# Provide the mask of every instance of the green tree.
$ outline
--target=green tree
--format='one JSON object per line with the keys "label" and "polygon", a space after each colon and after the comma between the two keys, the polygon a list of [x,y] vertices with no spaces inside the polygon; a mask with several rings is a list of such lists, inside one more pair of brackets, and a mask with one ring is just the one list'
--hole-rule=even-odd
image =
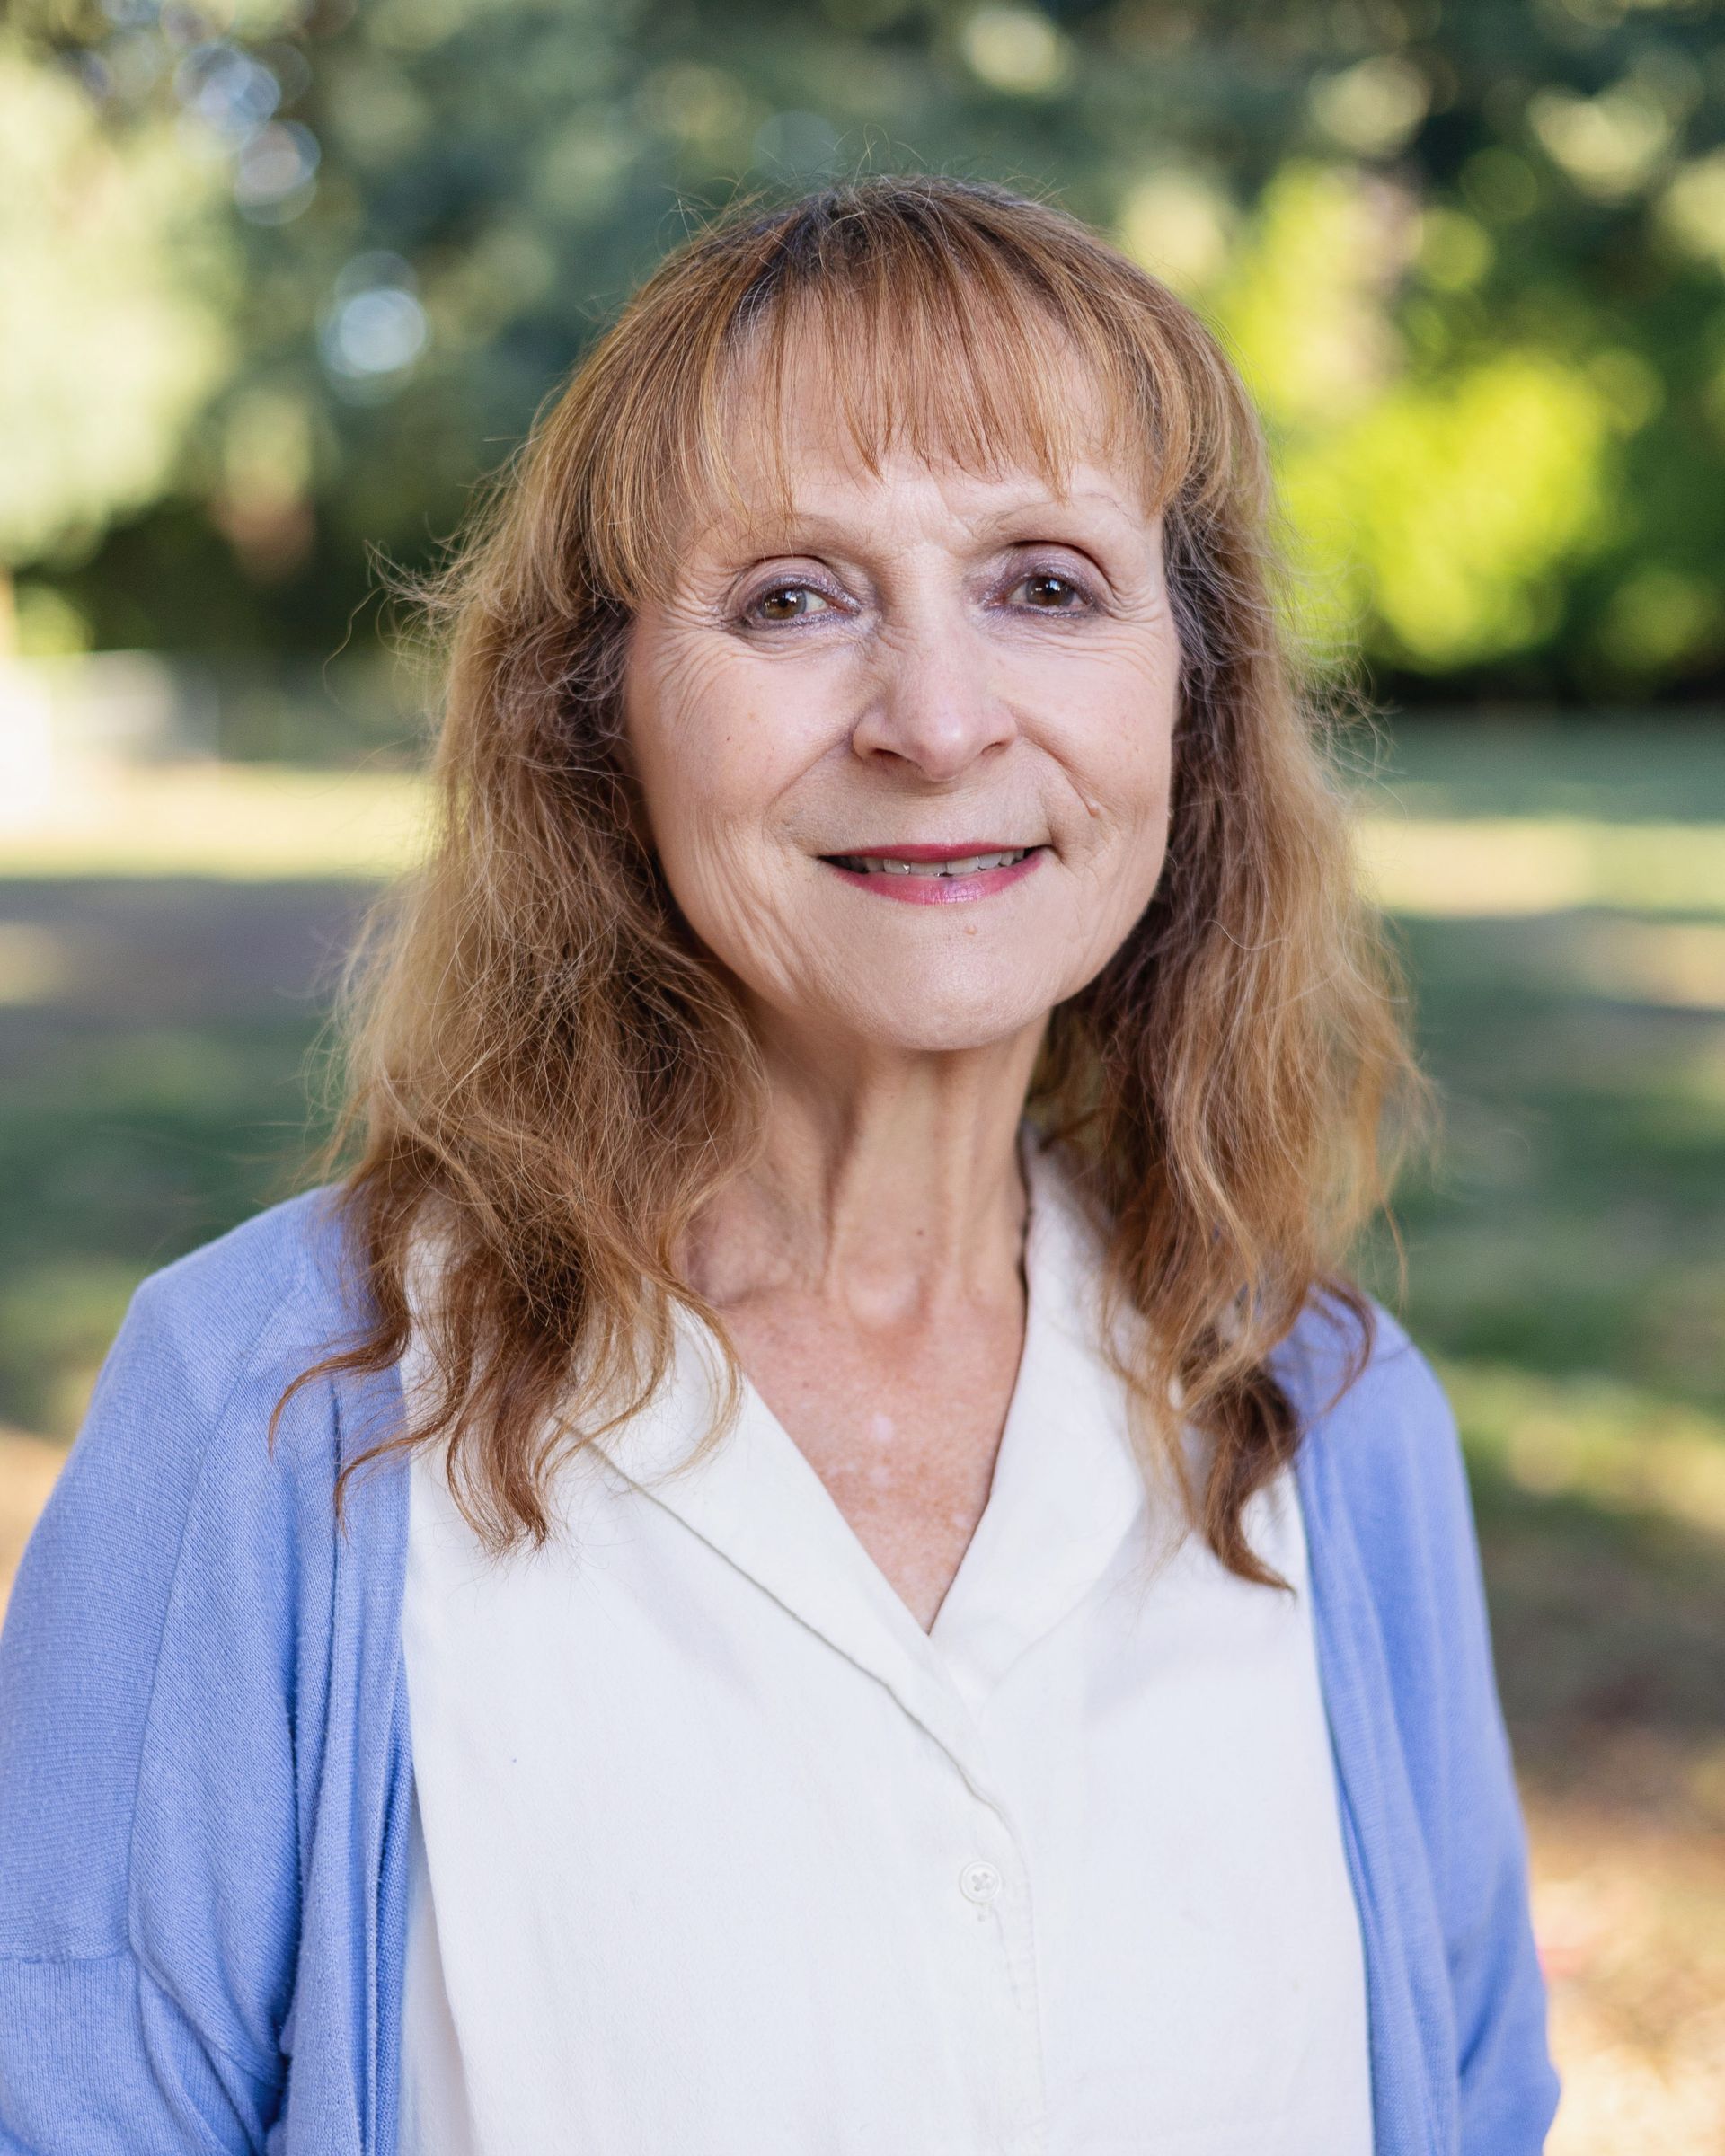
{"label": "green tree", "polygon": [[862,166],[919,163],[1053,190],[1188,291],[1232,342],[1269,417],[1320,632],[1360,645],[1388,687],[1410,694],[1716,693],[1725,661],[1725,75],[1708,0],[1353,0],[1324,6],[1197,0],[317,0],[308,13],[66,0],[32,31],[39,69],[75,67],[96,126],[116,136],[156,119],[213,146],[228,234],[247,268],[226,319],[232,361],[203,397],[155,498],[61,579],[106,638],[330,648],[367,587],[368,548],[424,559],[629,285],[700,211],[745,185],[794,187]]}
{"label": "green tree", "polygon": [[193,426],[242,358],[234,330],[240,270],[222,178],[160,113],[146,112],[122,128],[109,125],[75,74],[32,60],[15,37],[0,36],[0,650],[11,628],[9,568],[88,552],[116,518],[149,507],[173,483]]}

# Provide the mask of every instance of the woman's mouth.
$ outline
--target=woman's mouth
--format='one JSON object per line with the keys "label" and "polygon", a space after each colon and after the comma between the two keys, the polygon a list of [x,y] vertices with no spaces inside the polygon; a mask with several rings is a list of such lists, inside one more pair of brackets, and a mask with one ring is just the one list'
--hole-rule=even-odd
{"label": "woman's mouth", "polygon": [[989,897],[1016,882],[1031,870],[1047,850],[1044,845],[1022,846],[969,844],[951,847],[925,845],[873,847],[822,857],[825,863],[854,886],[879,896],[917,904],[966,903]]}

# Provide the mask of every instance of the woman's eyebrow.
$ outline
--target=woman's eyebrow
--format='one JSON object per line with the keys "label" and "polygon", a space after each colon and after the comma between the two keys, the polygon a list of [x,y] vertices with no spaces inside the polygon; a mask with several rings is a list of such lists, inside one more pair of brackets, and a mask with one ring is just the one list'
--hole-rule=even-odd
{"label": "woman's eyebrow", "polygon": [[[762,555],[800,553],[852,541],[867,529],[866,514],[842,514],[813,507],[728,527],[718,538],[720,550]],[[1128,501],[1107,488],[1088,488],[1064,496],[1027,490],[1022,497],[994,508],[974,519],[971,529],[985,542],[996,540],[1031,518],[1045,514],[1056,519],[1075,514],[1086,518],[1100,514],[1115,523],[1137,521]]]}
{"label": "woman's eyebrow", "polygon": [[1102,520],[1114,526],[1135,526],[1142,520],[1128,502],[1110,491],[1092,490],[1069,495],[1032,497],[1017,505],[1004,508],[978,521],[978,530],[991,535],[1005,534],[1011,527],[1021,526],[1029,519],[1046,515],[1051,522],[1074,521],[1088,526]]}

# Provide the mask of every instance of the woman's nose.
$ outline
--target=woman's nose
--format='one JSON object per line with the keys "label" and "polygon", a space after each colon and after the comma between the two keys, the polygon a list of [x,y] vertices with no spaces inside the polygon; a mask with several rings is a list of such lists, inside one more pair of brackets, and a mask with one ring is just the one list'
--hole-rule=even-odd
{"label": "woman's nose", "polygon": [[959,777],[979,757],[1013,738],[1018,728],[984,641],[969,623],[933,618],[889,639],[867,709],[851,736],[854,753],[866,759],[892,757],[935,782]]}

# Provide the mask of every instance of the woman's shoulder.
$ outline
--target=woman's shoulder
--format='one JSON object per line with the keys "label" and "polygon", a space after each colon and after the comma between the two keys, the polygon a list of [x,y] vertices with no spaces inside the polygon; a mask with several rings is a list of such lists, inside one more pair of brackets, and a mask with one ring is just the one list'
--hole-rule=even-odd
{"label": "woman's shoulder", "polygon": [[1276,1374],[1291,1400],[1302,1429],[1302,1447],[1352,1502],[1365,1505],[1432,1489],[1453,1480],[1459,1468],[1459,1444],[1454,1413],[1432,1364],[1394,1315],[1375,1299],[1364,1296],[1358,1311],[1332,1292],[1314,1295],[1271,1360]]}
{"label": "woman's shoulder", "polygon": [[1479,1547],[1457,1419],[1430,1362],[1398,1321],[1377,1303],[1367,1303],[1371,1340],[1363,1356],[1358,1322],[1332,1297],[1309,1309],[1277,1355],[1278,1372],[1295,1401],[1304,1428],[1296,1466],[1308,1539],[1331,1628],[1352,1634],[1367,1626],[1382,1644],[1406,1737],[1415,1723],[1462,1720],[1474,1723],[1477,1742],[1499,1741]]}
{"label": "woman's shoulder", "polygon": [[203,1393],[217,1392],[259,1362],[326,1347],[353,1327],[358,1306],[350,1275],[350,1233],[337,1187],[323,1186],[279,1202],[146,1277],[135,1292],[117,1345],[142,1336],[156,1352],[171,1356],[188,1382]]}
{"label": "woman's shoulder", "polygon": [[353,1333],[358,1305],[349,1282],[346,1226],[333,1189],[322,1188],[283,1201],[147,1276],[138,1286],[101,1368],[88,1409],[31,1545],[75,1543],[65,1555],[83,1566],[115,1536],[161,1563],[184,1551],[186,1524],[205,1491],[224,1514],[236,1549],[256,1518],[261,1536],[274,1533],[260,1515],[279,1509],[283,1493],[334,1481],[337,1402],[325,1382],[303,1386],[270,1432],[276,1405],[293,1383]]}
{"label": "woman's shoulder", "polygon": [[[237,1414],[249,1428],[261,1395],[270,1392],[269,1413],[293,1382],[335,1351],[357,1340],[364,1326],[366,1306],[352,1231],[338,1186],[322,1186],[271,1206],[147,1276],[137,1286],[98,1382],[91,1414],[108,1393],[120,1396],[111,1405],[143,1404],[153,1392],[181,1411],[169,1427],[198,1452]],[[319,1382],[295,1394],[298,1410],[283,1418],[284,1438],[305,1430],[313,1401],[332,1405],[329,1386]]]}
{"label": "woman's shoulder", "polygon": [[106,1633],[140,1657],[235,1595],[246,1598],[258,1621],[288,1626],[311,1546],[332,1539],[333,1484],[349,1441],[343,1401],[327,1379],[301,1386],[277,1418],[276,1409],[290,1387],[352,1331],[356,1304],[346,1284],[345,1229],[332,1191],[320,1188],[279,1204],[148,1276],[137,1289],[102,1365],[75,1442],[23,1556],[6,1629],[13,1648],[37,1625],[72,1617],[85,1639]]}
{"label": "woman's shoulder", "polygon": [[1389,1642],[1411,1652],[1443,1632],[1446,1610],[1481,1600],[1480,1559],[1465,1465],[1455,1413],[1432,1364],[1395,1317],[1377,1302],[1366,1300],[1370,1338],[1364,1339],[1357,1314],[1332,1294],[1312,1303],[1273,1360],[1303,1429],[1296,1470],[1304,1493],[1308,1536],[1322,1543],[1325,1568],[1333,1582],[1343,1569],[1366,1585]]}
{"label": "woman's shoulder", "polygon": [[99,1375],[91,1404],[42,1525],[88,1536],[101,1515],[143,1507],[155,1524],[155,1549],[176,1549],[182,1567],[199,1559],[200,1522],[220,1523],[213,1539],[227,1563],[275,1570],[303,1535],[328,1540],[339,1469],[373,1435],[361,1410],[369,1399],[388,1413],[388,1387],[355,1385],[308,1372],[358,1337],[365,1310],[338,1188],[324,1186],[277,1204],[151,1274],[137,1287]]}

